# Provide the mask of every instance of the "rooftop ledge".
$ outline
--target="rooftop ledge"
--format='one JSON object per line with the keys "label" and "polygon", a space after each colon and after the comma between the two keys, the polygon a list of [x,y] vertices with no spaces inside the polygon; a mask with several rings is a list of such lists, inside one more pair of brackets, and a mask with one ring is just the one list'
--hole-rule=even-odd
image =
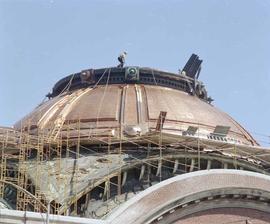
{"label": "rooftop ledge", "polygon": [[51,98],[59,95],[64,92],[68,91],[72,91],[78,89],[90,87],[94,87],[98,85],[115,84],[137,84],[154,85],[159,86],[166,87],[183,91],[189,94],[198,96],[201,99],[209,103],[213,101],[208,95],[204,84],[200,81],[194,78],[189,77],[184,73],[178,74],[172,73],[150,68],[145,67],[133,66],[123,67],[125,68],[112,67],[96,69],[87,69],[77,73],[72,74],[58,81],[54,86],[52,92],[47,95],[47,97]]}

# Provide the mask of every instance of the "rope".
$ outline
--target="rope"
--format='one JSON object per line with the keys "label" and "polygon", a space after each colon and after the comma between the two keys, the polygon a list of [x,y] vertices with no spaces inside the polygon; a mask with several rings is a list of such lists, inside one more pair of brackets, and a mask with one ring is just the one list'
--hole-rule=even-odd
{"label": "rope", "polygon": [[270,138],[270,133],[269,135],[261,133],[251,131],[252,134],[259,136]]}
{"label": "rope", "polygon": [[[103,77],[106,73],[108,69],[106,68],[105,70],[99,79],[92,88],[93,89],[97,88],[96,87],[102,79]],[[91,126],[89,129],[89,139],[91,135]],[[112,68],[109,68],[109,72],[111,69]]]}
{"label": "rope", "polygon": [[[93,87],[92,86],[93,89],[96,88],[96,87],[99,83],[105,74],[107,72],[108,68],[106,68],[102,75]],[[110,67],[109,70],[111,69]]]}
{"label": "rope", "polygon": [[98,127],[98,123],[99,119],[98,121],[100,113],[104,100],[107,90],[110,76],[111,69],[110,67],[108,74],[106,83],[102,98],[101,99],[98,110],[97,119],[96,127]]}
{"label": "rope", "polygon": [[158,86],[156,81],[153,69],[151,69],[151,72],[156,86]]}
{"label": "rope", "polygon": [[65,87],[61,92],[59,95],[60,95],[67,90],[68,91],[72,83],[73,79],[75,75],[75,73],[74,73],[68,83]]}

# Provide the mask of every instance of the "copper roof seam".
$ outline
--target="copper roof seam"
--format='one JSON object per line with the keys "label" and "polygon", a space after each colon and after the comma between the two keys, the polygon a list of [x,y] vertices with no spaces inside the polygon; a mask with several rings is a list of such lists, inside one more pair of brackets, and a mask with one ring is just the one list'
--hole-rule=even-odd
{"label": "copper roof seam", "polygon": [[62,105],[69,99],[70,95],[65,95],[67,96],[63,96],[63,98],[58,101],[49,108],[43,115],[40,119],[37,124],[38,127],[42,129],[44,128],[51,118],[58,110],[61,105]]}
{"label": "copper roof seam", "polygon": [[126,90],[127,86],[122,86],[121,99],[120,107],[120,111],[118,112],[120,112],[119,116],[120,128],[123,124],[125,116],[124,111],[125,106],[126,94]]}
{"label": "copper roof seam", "polygon": [[141,108],[142,102],[142,98],[140,90],[140,87],[139,86],[135,84],[134,88],[135,86],[136,100],[137,116],[137,123],[140,124],[142,123],[142,106]]}
{"label": "copper roof seam", "polygon": [[147,104],[148,101],[146,92],[145,87],[144,85],[141,85],[141,87],[143,91],[143,99],[145,110],[145,117],[146,121],[149,121],[149,113],[148,102]]}
{"label": "copper roof seam", "polygon": [[[69,113],[73,106],[81,97],[87,93],[92,90],[92,88],[89,88],[74,92],[70,95],[70,99],[69,101],[60,112],[54,122],[55,128],[54,128],[52,133],[50,133],[50,137],[52,134],[52,136],[57,137],[62,127],[65,122],[66,117]],[[56,131],[56,133],[53,132]]]}
{"label": "copper roof seam", "polygon": [[115,118],[114,120],[119,122],[120,117],[121,103],[121,97],[122,91],[123,90],[119,89],[117,91],[117,97],[116,108],[114,116]]}

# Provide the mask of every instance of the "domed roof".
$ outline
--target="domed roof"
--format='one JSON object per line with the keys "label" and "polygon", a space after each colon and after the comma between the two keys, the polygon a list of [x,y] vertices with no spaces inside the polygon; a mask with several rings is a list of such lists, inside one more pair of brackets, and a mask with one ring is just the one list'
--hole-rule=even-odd
{"label": "domed roof", "polygon": [[[227,129],[226,133],[224,137],[249,145],[258,145],[252,137],[246,130],[227,114],[207,102],[207,94],[202,83],[191,79],[183,75],[173,74],[146,68],[128,67],[126,68],[113,68],[94,70],[89,70],[69,76],[61,80],[54,86],[52,94],[50,94],[51,99],[35,108],[32,112],[20,121],[15,124],[15,129],[21,129],[21,127],[29,127],[33,130],[49,130],[53,137],[60,132],[66,130],[68,125],[80,125],[81,135],[86,136],[91,134],[101,135],[107,130],[119,130],[121,127],[124,131],[131,127],[137,127],[141,135],[146,134],[156,129],[159,116],[162,111],[167,112],[163,130],[174,135],[185,134],[192,126],[198,135],[211,136],[214,134],[218,127]],[[195,86],[194,82],[203,87],[202,94],[196,92],[196,87],[194,88],[195,94],[192,94],[192,86]]]}

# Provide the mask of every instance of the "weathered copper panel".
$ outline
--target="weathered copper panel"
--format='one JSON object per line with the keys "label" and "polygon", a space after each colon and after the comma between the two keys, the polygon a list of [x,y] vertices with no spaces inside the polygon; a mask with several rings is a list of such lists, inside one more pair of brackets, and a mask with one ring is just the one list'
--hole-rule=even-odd
{"label": "weathered copper panel", "polygon": [[[148,115],[150,119],[158,119],[158,118],[160,111],[167,111],[167,119],[176,120],[175,113],[172,108],[172,105],[170,105],[166,98],[167,98],[166,93],[167,95],[167,91],[166,88],[155,87],[149,86],[145,86],[146,94],[147,96],[147,100],[149,115]],[[170,91],[170,89],[167,90]]]}
{"label": "weathered copper panel", "polygon": [[217,109],[211,105],[207,103],[202,101],[196,97],[183,92],[165,88],[162,87],[146,86],[147,98],[148,99],[149,115],[150,119],[157,119],[160,111],[167,111],[167,118],[165,119],[179,121],[190,123],[194,125],[205,125],[214,127],[218,125],[230,126],[232,131],[240,131],[226,114],[221,112]]}
{"label": "weathered copper panel", "polygon": [[76,103],[66,119],[69,120],[90,120],[94,121],[98,120],[100,121],[105,120],[109,120],[118,121],[119,111],[120,96],[121,90],[118,86],[114,85],[108,86],[100,86],[90,91],[86,94]]}

